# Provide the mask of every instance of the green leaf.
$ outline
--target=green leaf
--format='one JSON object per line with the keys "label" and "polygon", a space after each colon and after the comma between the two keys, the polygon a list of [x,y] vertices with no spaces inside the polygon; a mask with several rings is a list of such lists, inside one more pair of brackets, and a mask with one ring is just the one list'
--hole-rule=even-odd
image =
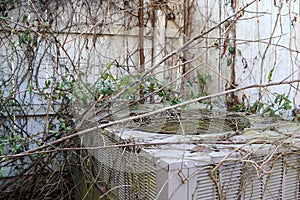
{"label": "green leaf", "polygon": [[52,134],[56,134],[60,131],[56,130],[49,130],[49,133]]}
{"label": "green leaf", "polygon": [[25,29],[27,30],[24,30],[24,35],[27,36],[30,34],[30,30],[29,29]]}
{"label": "green leaf", "polygon": [[232,58],[228,58],[227,61],[227,66],[230,66],[232,63]]}
{"label": "green leaf", "polygon": [[242,53],[240,49],[237,49],[238,55],[241,56],[242,56]]}
{"label": "green leaf", "polygon": [[236,48],[233,46],[231,46],[228,48],[229,52],[229,53],[234,54],[235,54]]}
{"label": "green leaf", "polygon": [[23,35],[19,35],[19,46],[21,46],[24,42],[25,40]]}
{"label": "green leaf", "polygon": [[284,110],[292,109],[291,108],[291,107],[290,103],[286,101],[283,105]]}
{"label": "green leaf", "polygon": [[191,80],[189,79],[188,78],[186,85],[192,87],[193,85]]}
{"label": "green leaf", "polygon": [[28,89],[30,94],[33,92],[33,88],[31,84]]}
{"label": "green leaf", "polygon": [[275,67],[273,67],[268,74],[268,82],[272,81],[273,73],[275,69]]}
{"label": "green leaf", "polygon": [[73,129],[69,126],[67,127],[65,127],[64,130],[69,131]]}
{"label": "green leaf", "polygon": [[24,15],[22,19],[23,24],[24,23],[28,20],[28,16],[26,15]]}
{"label": "green leaf", "polygon": [[112,74],[109,74],[109,78],[113,81],[117,81],[116,80]]}
{"label": "green leaf", "polygon": [[46,80],[45,83],[45,87],[48,88],[50,87],[51,81],[52,80]]}
{"label": "green leaf", "polygon": [[206,77],[205,77],[201,75],[200,74],[199,78],[198,78],[201,83],[205,85],[206,83],[207,85]]}
{"label": "green leaf", "polygon": [[260,111],[262,109],[263,105],[263,103],[259,102],[261,103],[258,103],[257,111]]}
{"label": "green leaf", "polygon": [[106,64],[107,70],[110,70],[111,67],[111,63],[107,62]]}
{"label": "green leaf", "polygon": [[107,80],[107,79],[109,76],[108,72],[107,74],[106,72],[102,77],[102,78],[104,81]]}

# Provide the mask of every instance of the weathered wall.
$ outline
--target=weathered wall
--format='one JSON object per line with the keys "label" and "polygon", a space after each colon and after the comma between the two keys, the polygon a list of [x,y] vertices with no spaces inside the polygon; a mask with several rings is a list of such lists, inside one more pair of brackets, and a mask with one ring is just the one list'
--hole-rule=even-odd
{"label": "weathered wall", "polygon": [[[12,115],[21,116],[29,115],[33,117],[38,116],[46,116],[48,111],[54,111],[54,104],[59,104],[60,100],[49,102],[46,96],[51,94],[51,88],[55,88],[57,82],[65,84],[73,78],[80,78],[93,84],[100,81],[102,73],[111,72],[115,78],[137,74],[141,68],[139,60],[139,37],[140,29],[138,25],[138,1],[123,1],[69,1],[33,2],[29,3],[23,2],[7,4],[6,10],[1,10],[3,16],[0,33],[1,37],[0,57],[1,61],[0,78],[1,91],[7,96],[12,92],[19,103],[24,106],[22,112],[16,112]],[[178,11],[175,15],[176,20],[172,21],[165,18],[168,12],[167,7],[159,3],[155,4],[145,1],[144,16],[145,20],[143,38],[146,70],[157,63],[167,54],[180,46],[181,42],[179,31],[180,19],[180,2],[170,2]],[[153,72],[164,84],[178,77],[177,68],[166,70],[177,62],[178,58],[175,56],[165,62]],[[45,125],[43,121],[40,125],[36,125],[26,128],[28,133],[41,131]],[[44,83],[48,81],[49,85],[46,89]]]}
{"label": "weathered wall", "polygon": [[[211,1],[205,0],[194,1],[192,20],[192,36],[197,35],[217,25],[222,21],[248,4],[252,4],[244,9],[237,18],[232,18],[227,22],[222,24],[207,35],[199,40],[199,48],[196,52],[201,55],[197,63],[206,62],[199,67],[200,72],[209,74],[212,80],[209,89],[210,93],[220,92],[234,87],[229,85],[232,83],[239,87],[243,87],[254,84],[259,85],[278,82],[299,80],[300,75],[299,70],[299,30],[300,26],[299,19],[299,1],[258,1],[244,0],[222,1],[215,0]],[[243,91],[247,98],[245,101],[253,102],[257,100],[261,100],[267,103],[273,101],[276,96],[275,93],[286,94],[293,102],[294,106],[298,106],[300,99],[298,90],[299,86],[299,82],[294,84],[279,85],[275,87],[266,87],[262,88],[258,87],[254,89]],[[230,47],[236,48],[235,54],[229,53]],[[241,100],[241,92],[239,95]]]}
{"label": "weathered wall", "polygon": [[[237,87],[243,87],[254,84],[260,85],[274,82],[300,80],[298,53],[299,39],[299,1],[272,1],[274,2],[243,0],[230,1],[206,0],[186,0],[184,1],[169,1],[168,6],[157,3],[152,5],[149,1],[145,1],[144,49],[146,70],[158,63],[164,56],[178,48],[191,38],[212,29],[208,34],[204,34],[184,51],[168,59],[158,68],[153,73],[165,84],[174,81],[174,89],[184,85],[187,99],[200,95],[211,94]],[[29,23],[33,23],[32,30],[43,33],[32,37],[37,42],[37,46],[23,45],[18,45],[20,38],[6,27],[2,27],[1,64],[0,82],[6,95],[13,90],[18,94],[17,98],[21,104],[28,105],[33,102],[37,106],[28,106],[20,115],[25,113],[40,114],[48,110],[48,101],[35,93],[29,92],[29,88],[34,89],[44,88],[46,80],[54,81],[63,77],[81,77],[92,82],[98,81],[101,74],[107,70],[107,64],[111,65],[110,71],[116,77],[120,77],[130,74],[134,74],[140,70],[139,53],[139,31],[137,15],[137,1],[112,1],[110,5],[106,2],[57,1],[46,5],[35,4],[35,9],[25,4],[14,9],[8,13],[12,27],[21,34]],[[244,102],[247,107],[257,100],[267,103],[272,102],[278,93],[286,93],[296,107],[299,102],[298,83],[273,87],[256,88],[238,93],[240,103]],[[221,22],[251,2],[240,14],[221,24]],[[49,24],[54,38],[48,32],[39,26],[42,21]],[[222,105],[229,100],[222,97],[218,102]],[[192,59],[194,60],[184,66],[179,64]],[[180,77],[191,69],[184,80]],[[55,37],[59,42],[59,46],[52,42]],[[40,128],[35,128],[27,131],[31,132]],[[14,41],[16,45],[7,45]],[[42,90],[50,92],[50,88]],[[198,78],[205,79],[202,83]],[[13,21],[18,18],[17,24]],[[21,20],[26,15],[27,19]],[[12,73],[15,80],[11,79]],[[50,106],[53,111],[55,106]],[[39,16],[36,11],[40,12]]]}

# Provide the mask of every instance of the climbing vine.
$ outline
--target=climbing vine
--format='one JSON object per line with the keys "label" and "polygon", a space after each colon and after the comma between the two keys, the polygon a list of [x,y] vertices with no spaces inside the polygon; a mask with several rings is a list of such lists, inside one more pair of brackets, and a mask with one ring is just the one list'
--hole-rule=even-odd
{"label": "climbing vine", "polygon": [[[262,9],[265,4],[260,1],[250,0],[245,3],[238,1],[198,1],[194,0],[170,1],[139,0],[93,1],[68,0],[44,1],[17,1],[7,0],[0,2],[0,168],[1,183],[0,194],[3,198],[47,199],[74,199],[76,187],[74,183],[76,170],[81,167],[87,170],[85,153],[75,148],[82,146],[79,136],[86,130],[94,130],[99,125],[104,126],[114,120],[115,114],[132,106],[138,108],[142,103],[162,104],[171,109],[191,103],[204,103],[208,109],[223,108],[233,111],[255,113],[272,117],[277,116],[282,117],[298,106],[297,102],[299,87],[299,52],[297,48],[297,16],[294,10],[294,1],[274,1],[272,13],[273,20],[267,34],[261,24],[264,16],[269,15]],[[245,24],[253,26],[253,34],[243,34]],[[283,21],[290,22],[290,30],[284,31]],[[279,90],[270,88],[276,85],[285,86]],[[283,14],[283,8],[289,8],[289,14]],[[139,116],[130,116],[128,112],[128,117],[137,120]],[[289,69],[282,71],[287,62]],[[289,42],[285,39],[289,33]],[[283,59],[290,56],[290,61]],[[279,54],[285,52],[284,57]]]}

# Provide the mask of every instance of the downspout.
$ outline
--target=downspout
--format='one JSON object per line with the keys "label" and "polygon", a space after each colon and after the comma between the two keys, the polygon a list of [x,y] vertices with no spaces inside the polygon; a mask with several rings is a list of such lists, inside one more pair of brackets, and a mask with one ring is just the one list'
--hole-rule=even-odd
{"label": "downspout", "polygon": [[[145,70],[145,63],[144,46],[144,9],[144,0],[139,0],[138,18],[139,22],[139,66],[140,64],[139,72],[140,74],[144,72]],[[140,103],[142,103],[142,104],[146,101],[144,100],[143,87],[143,80],[141,80],[139,92]]]}

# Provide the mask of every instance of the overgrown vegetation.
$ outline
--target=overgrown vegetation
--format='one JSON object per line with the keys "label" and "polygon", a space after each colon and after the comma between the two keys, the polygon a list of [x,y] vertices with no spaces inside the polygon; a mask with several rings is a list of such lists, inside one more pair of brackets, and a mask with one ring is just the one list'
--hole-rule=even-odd
{"label": "overgrown vegetation", "polygon": [[[120,110],[146,103],[170,105],[196,100],[207,105],[208,110],[216,107],[227,108],[231,111],[255,113],[270,117],[282,117],[294,107],[299,86],[299,81],[292,80],[288,83],[292,88],[288,93],[272,92],[267,89],[274,79],[277,63],[265,70],[263,64],[266,58],[261,56],[261,72],[269,72],[260,77],[261,81],[254,88],[259,88],[259,97],[253,100],[243,89],[243,82],[253,76],[254,67],[250,69],[250,60],[239,46],[250,41],[237,39],[235,25],[243,16],[246,8],[233,8],[232,1],[224,1],[224,9],[231,7],[234,12],[228,17],[214,25],[209,24],[211,19],[196,9],[198,5],[196,1],[144,1],[141,8],[141,0],[91,1],[70,0],[66,1],[25,1],[1,0],[0,5],[0,171],[0,196],[7,199],[73,199],[77,189],[74,173],[85,163],[85,154],[73,148],[80,147],[80,139],[77,134],[83,130],[91,128],[87,121],[91,119],[100,123],[108,123],[111,119],[114,102],[125,102],[123,107],[117,108]],[[205,27],[193,26],[191,14],[202,16],[201,20],[206,23]],[[209,59],[215,55],[218,62],[217,69],[210,67]],[[210,38],[210,33],[219,34],[217,38]],[[265,53],[271,45],[271,40],[265,48]],[[274,85],[286,84],[283,80]],[[242,81],[238,81],[238,76],[243,77]],[[199,57],[194,58],[194,50]],[[269,84],[264,86],[263,79]]]}

